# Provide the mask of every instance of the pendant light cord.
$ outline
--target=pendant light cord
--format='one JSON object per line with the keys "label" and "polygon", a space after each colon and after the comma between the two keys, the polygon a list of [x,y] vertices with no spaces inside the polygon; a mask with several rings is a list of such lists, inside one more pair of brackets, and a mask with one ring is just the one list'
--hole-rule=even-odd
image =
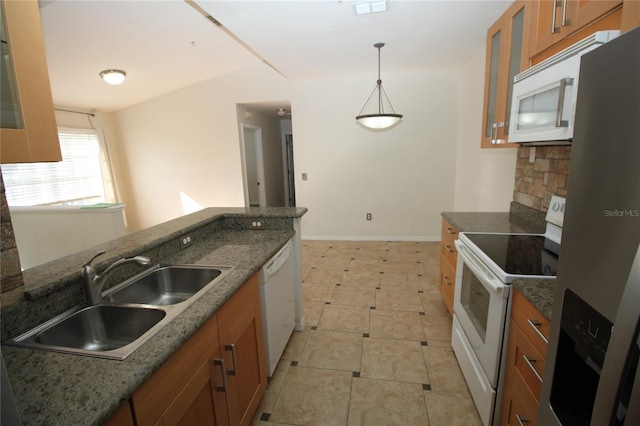
{"label": "pendant light cord", "polygon": [[[381,76],[381,49],[386,43],[377,43],[373,46],[378,49],[378,77],[377,82],[367,100],[356,118],[357,119],[367,116],[365,117],[388,115],[393,115],[402,118],[402,115],[396,113],[382,85]],[[376,91],[378,92],[378,114],[371,114],[363,115],[363,113],[371,101]],[[385,99],[392,113],[388,113],[384,111],[384,103]]]}
{"label": "pendant light cord", "polygon": [[381,48],[385,45],[382,43],[378,43],[374,46],[376,46],[378,50],[378,78],[377,83],[378,89],[379,113],[382,113],[383,106],[382,101],[382,90],[381,71],[380,73],[381,65]]}

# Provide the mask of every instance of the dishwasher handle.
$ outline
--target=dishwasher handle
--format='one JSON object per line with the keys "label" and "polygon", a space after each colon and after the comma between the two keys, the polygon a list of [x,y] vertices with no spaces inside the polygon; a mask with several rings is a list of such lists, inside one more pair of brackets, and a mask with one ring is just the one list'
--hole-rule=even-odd
{"label": "dishwasher handle", "polygon": [[291,253],[291,241],[288,241],[282,249],[273,257],[267,262],[263,268],[264,278],[265,276],[265,281],[269,281],[267,279],[277,272],[288,259]]}

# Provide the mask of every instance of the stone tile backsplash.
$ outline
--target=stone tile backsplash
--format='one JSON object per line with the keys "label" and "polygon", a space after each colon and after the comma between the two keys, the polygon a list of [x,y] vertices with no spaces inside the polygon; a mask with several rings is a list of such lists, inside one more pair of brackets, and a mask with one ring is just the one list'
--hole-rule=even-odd
{"label": "stone tile backsplash", "polygon": [[[546,212],[552,195],[566,197],[567,191],[567,179],[569,172],[569,160],[572,146],[559,146],[541,147],[519,147],[517,155],[513,201],[542,212]],[[535,149],[534,161],[530,163],[531,149]]]}
{"label": "stone tile backsplash", "polygon": [[0,258],[0,299],[2,307],[17,302],[23,298],[23,292],[24,284],[19,256],[14,234],[9,210],[5,195],[5,187],[0,173],[0,216],[1,235]]}

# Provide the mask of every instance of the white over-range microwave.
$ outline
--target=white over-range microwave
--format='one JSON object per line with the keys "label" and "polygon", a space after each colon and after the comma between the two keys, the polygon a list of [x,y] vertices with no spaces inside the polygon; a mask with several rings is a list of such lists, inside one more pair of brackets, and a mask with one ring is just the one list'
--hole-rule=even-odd
{"label": "white over-range microwave", "polygon": [[572,143],[581,56],[618,36],[620,31],[599,31],[515,76],[512,94],[510,121],[509,141],[531,145],[567,145]]}

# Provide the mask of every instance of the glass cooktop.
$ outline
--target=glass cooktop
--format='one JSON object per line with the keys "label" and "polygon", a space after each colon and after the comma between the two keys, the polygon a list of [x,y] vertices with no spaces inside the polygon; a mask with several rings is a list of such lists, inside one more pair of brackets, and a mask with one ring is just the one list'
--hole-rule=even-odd
{"label": "glass cooktop", "polygon": [[466,237],[473,243],[500,268],[508,274],[521,275],[556,276],[559,248],[558,244],[541,235],[521,234],[483,234],[465,233]]}

